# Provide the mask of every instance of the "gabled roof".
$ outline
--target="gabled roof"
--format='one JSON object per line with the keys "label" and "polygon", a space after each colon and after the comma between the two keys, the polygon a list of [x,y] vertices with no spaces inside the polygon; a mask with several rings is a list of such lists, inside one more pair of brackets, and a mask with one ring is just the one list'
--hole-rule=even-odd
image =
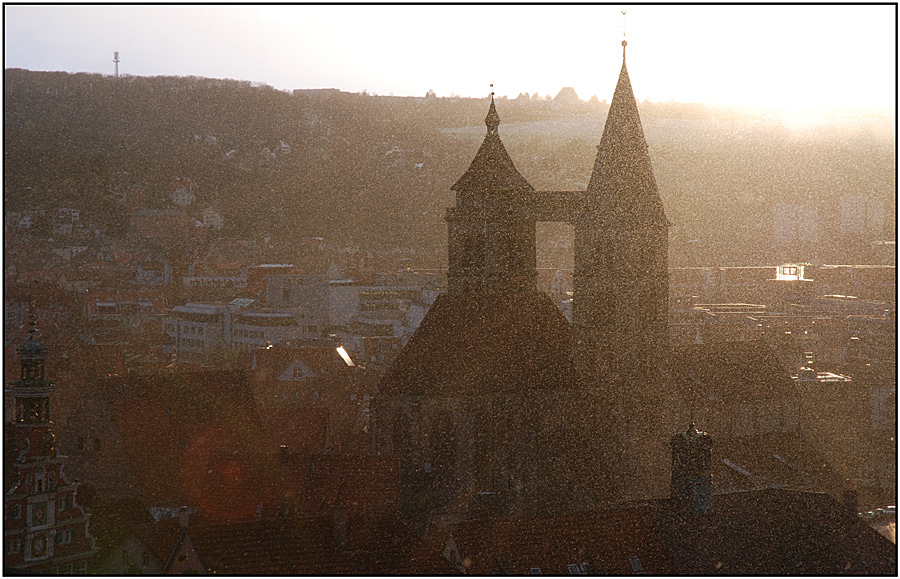
{"label": "gabled roof", "polygon": [[270,349],[262,349],[254,352],[254,359],[256,363],[257,373],[264,373],[266,377],[275,378],[288,369],[296,362],[300,362],[311,370],[315,375],[322,375],[332,373],[346,373],[348,367],[336,351],[336,344],[294,347],[274,347]]}
{"label": "gabled roof", "polygon": [[596,209],[587,214],[604,224],[620,227],[668,226],[659,194],[630,80],[626,68],[623,50],[623,64],[608,114],[588,188],[588,199],[595,199]]}
{"label": "gabled roof", "polygon": [[177,540],[181,532],[182,528],[177,518],[172,518],[159,521],[142,524],[134,527],[134,533],[139,540],[161,561],[165,563],[171,554]]}
{"label": "gabled roof", "polygon": [[397,395],[428,395],[447,396],[488,395],[498,392],[563,387],[572,383],[573,370],[570,358],[571,327],[563,315],[546,294],[536,292],[442,295],[437,298],[420,325],[381,382],[380,394]]}
{"label": "gabled roof", "polygon": [[738,404],[755,400],[796,400],[795,388],[790,376],[785,372],[769,346],[761,340],[743,341],[673,346],[671,350],[670,369],[673,384],[682,391],[684,397],[693,397],[699,405],[721,401],[727,404]]}
{"label": "gabled roof", "polygon": [[450,189],[458,192],[469,191],[503,191],[530,192],[535,190],[518,171],[500,139],[497,129],[500,121],[494,103],[492,95],[489,111],[485,120],[488,130],[484,140],[475,157],[467,170]]}

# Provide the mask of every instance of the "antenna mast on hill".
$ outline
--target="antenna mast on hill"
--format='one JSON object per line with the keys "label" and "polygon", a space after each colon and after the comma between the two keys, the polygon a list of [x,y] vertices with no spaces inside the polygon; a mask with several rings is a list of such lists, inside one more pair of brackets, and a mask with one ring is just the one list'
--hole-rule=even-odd
{"label": "antenna mast on hill", "polygon": [[118,78],[119,76],[118,66],[120,61],[119,56],[119,52],[115,50],[114,55],[113,61],[115,64],[115,78]]}

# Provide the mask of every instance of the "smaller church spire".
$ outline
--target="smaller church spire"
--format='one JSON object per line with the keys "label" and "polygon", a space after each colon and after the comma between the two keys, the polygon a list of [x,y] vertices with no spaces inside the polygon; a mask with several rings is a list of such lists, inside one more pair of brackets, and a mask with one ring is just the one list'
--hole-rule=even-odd
{"label": "smaller church spire", "polygon": [[[496,136],[498,133],[498,128],[500,123],[500,119],[495,107],[494,100],[494,91],[489,92],[491,100],[488,113],[485,119],[485,122],[488,130],[487,134]],[[489,85],[493,90],[493,84]]]}

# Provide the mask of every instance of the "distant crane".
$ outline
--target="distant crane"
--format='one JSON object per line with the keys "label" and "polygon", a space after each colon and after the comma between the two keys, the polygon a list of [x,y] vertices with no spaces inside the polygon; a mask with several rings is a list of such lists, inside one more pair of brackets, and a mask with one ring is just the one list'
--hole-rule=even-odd
{"label": "distant crane", "polygon": [[114,54],[113,62],[115,63],[115,78],[119,78],[119,72],[118,68],[120,60],[118,51],[115,51]]}

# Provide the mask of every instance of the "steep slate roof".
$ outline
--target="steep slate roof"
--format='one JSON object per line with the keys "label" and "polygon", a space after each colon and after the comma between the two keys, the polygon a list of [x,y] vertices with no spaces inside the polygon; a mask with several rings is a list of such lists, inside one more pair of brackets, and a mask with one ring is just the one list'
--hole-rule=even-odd
{"label": "steep slate roof", "polygon": [[532,192],[533,188],[518,171],[500,139],[497,129],[500,122],[492,96],[489,111],[485,120],[488,131],[482,144],[468,169],[450,189],[458,192],[469,191],[503,191]]}
{"label": "steep slate roof", "polygon": [[851,574],[896,575],[896,547],[857,518],[846,513],[841,505],[825,494],[779,489],[715,495],[713,511],[710,515],[681,517],[670,510],[661,512],[660,521],[673,557],[677,563],[679,574],[691,576],[716,574],[739,575],[822,575]]}
{"label": "steep slate roof", "polygon": [[674,385],[682,391],[684,397],[693,396],[700,404],[718,400],[733,404],[757,400],[796,399],[794,385],[790,377],[782,368],[777,358],[768,345],[760,340],[674,346],[671,350],[670,369]]}
{"label": "steep slate roof", "polygon": [[398,395],[430,395],[451,396],[486,395],[498,392],[561,387],[571,384],[573,371],[570,356],[571,327],[564,316],[546,295],[535,291],[511,294],[476,294],[442,295],[438,297],[420,325],[382,380],[379,394]]}
{"label": "steep slate roof", "polygon": [[587,190],[588,199],[594,198],[597,205],[595,212],[588,210],[588,215],[599,220],[599,224],[620,227],[668,226],[667,221],[657,187],[638,111],[626,67],[623,48],[623,62],[618,81],[609,110],[590,181]]}
{"label": "steep slate roof", "polygon": [[[762,435],[716,439],[712,449],[712,472],[715,488],[720,492],[729,492],[782,487],[798,490],[825,492],[837,500],[842,500],[842,492],[848,487],[841,474],[798,432],[769,432]],[[726,460],[742,470],[728,465]]]}

